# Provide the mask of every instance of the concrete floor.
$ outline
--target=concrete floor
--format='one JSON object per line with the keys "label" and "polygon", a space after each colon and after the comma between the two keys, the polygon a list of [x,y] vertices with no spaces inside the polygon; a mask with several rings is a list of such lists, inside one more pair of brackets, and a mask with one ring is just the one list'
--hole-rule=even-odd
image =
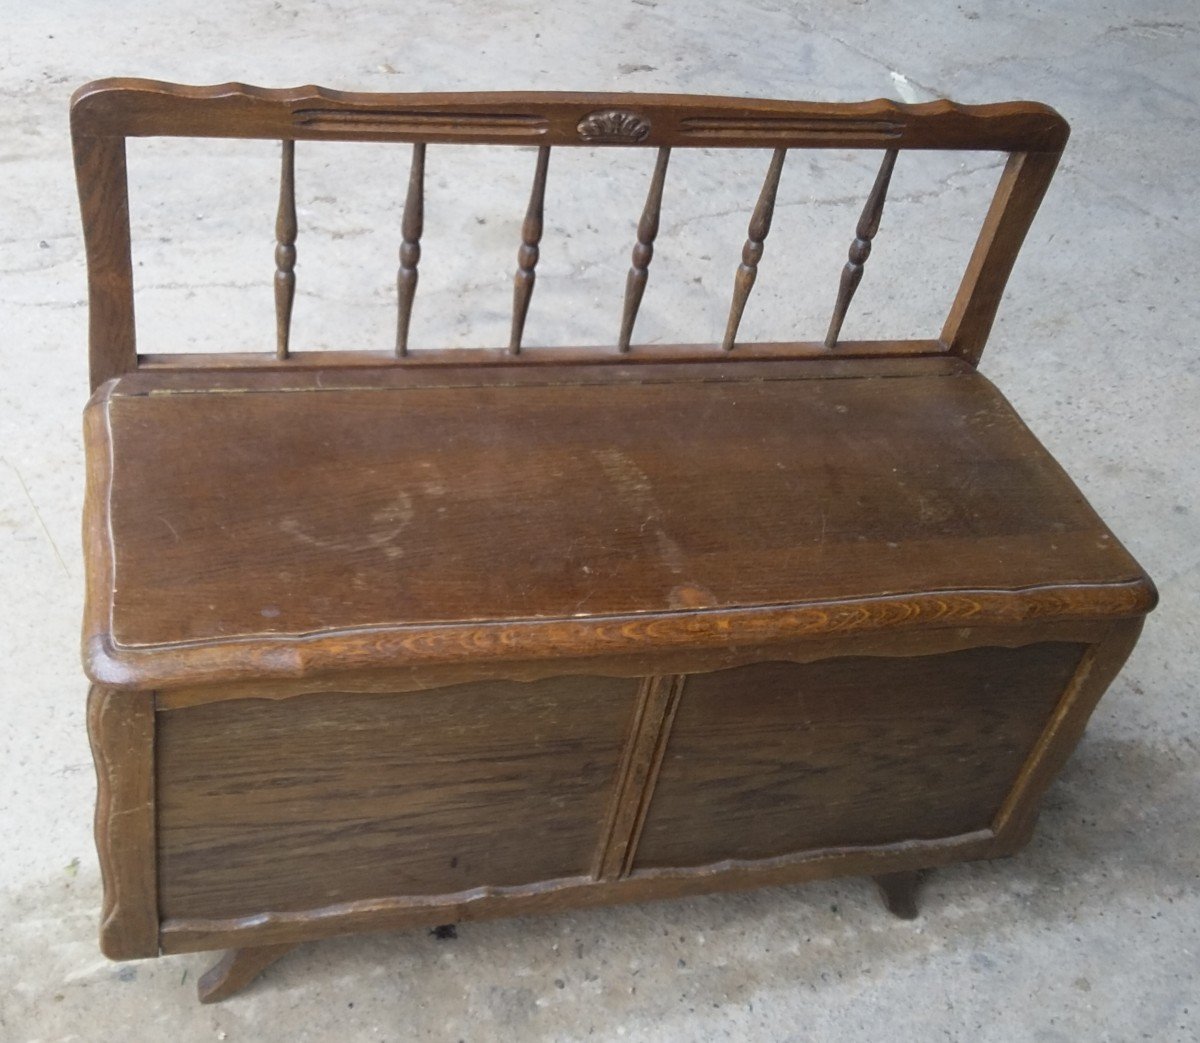
{"label": "concrete floor", "polygon": [[[0,51],[0,397],[0,659],[4,664],[0,710],[0,1040],[712,1039],[1193,1040],[1200,1036],[1200,766],[1196,691],[1200,678],[1200,382],[1196,171],[1200,163],[1200,14],[1193,2],[981,4],[622,0],[618,3],[209,1],[4,3]],[[192,988],[208,960],[194,955],[119,966],[103,960],[94,942],[100,888],[89,828],[94,785],[83,720],[85,686],[76,655],[82,581],[78,526],[83,477],[78,414],[86,396],[84,271],[66,130],[67,96],[80,82],[113,73],[195,82],[316,83],[369,90],[558,88],[686,91],[829,99],[950,97],[969,102],[1034,97],[1057,105],[1075,126],[1070,148],[1013,279],[984,365],[1159,583],[1163,602],[1047,803],[1034,844],[1018,859],[937,873],[914,924],[884,916],[869,885],[857,880],[460,928],[453,942],[412,933],[339,940],[299,949],[242,997],[214,1009],[197,1006]],[[273,151],[261,143],[208,150],[141,142],[131,152],[143,344],[149,348],[269,346]],[[301,346],[386,345],[405,153],[381,146],[302,146],[298,335]],[[417,341],[500,343],[530,154],[476,155],[462,172],[430,150],[431,194]],[[847,334],[934,331],[997,173],[995,157],[905,158]],[[530,338],[596,342],[612,335],[646,156],[556,157]],[[640,336],[714,339],[765,156],[690,156],[675,161]],[[840,154],[790,160],[747,329],[754,338],[819,333],[872,166]]]}

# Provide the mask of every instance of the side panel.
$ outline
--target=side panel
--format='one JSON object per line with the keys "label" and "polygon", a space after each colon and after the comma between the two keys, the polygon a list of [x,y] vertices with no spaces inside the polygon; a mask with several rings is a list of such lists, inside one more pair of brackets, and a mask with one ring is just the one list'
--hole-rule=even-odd
{"label": "side panel", "polygon": [[156,956],[160,950],[155,871],[155,714],[153,693],[92,686],[88,700],[88,730],[97,776],[95,835],[104,889],[100,934],[100,949],[111,959],[124,960]]}
{"label": "side panel", "polygon": [[1015,649],[985,648],[910,658],[847,657],[806,664],[769,662],[687,677],[634,863],[635,869],[705,865],[729,859],[756,860],[813,850],[873,846],[957,836],[990,827],[1065,690],[1087,646],[1074,643],[1046,642]]}
{"label": "side panel", "polygon": [[398,695],[314,694],[283,700],[236,700],[159,712],[159,888],[163,918],[226,918],[311,909],[393,895],[428,896],[591,875],[611,812],[619,767],[635,721],[641,683],[638,679],[578,677],[531,682],[484,682]]}

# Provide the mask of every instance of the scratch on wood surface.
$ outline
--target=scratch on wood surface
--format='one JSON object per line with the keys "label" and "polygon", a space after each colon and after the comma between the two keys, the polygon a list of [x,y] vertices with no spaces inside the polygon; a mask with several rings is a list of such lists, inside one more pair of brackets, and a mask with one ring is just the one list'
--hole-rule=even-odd
{"label": "scratch on wood surface", "polygon": [[177,543],[181,543],[182,541],[178,532],[166,517],[160,515],[159,519],[163,524],[171,533]]}
{"label": "scratch on wood surface", "polygon": [[302,521],[293,517],[285,517],[278,523],[281,530],[298,541],[326,550],[353,552],[379,550],[388,558],[400,557],[404,552],[395,542],[409,525],[414,517],[413,499],[406,491],[400,491],[394,501],[373,512],[366,521],[379,528],[374,531],[366,531],[358,535],[351,534],[345,536],[321,535],[310,532]]}
{"label": "scratch on wood surface", "polygon": [[596,459],[605,475],[616,488],[619,498],[642,514],[643,518],[638,535],[643,535],[651,527],[663,561],[671,571],[678,574],[683,571],[686,557],[676,540],[665,529],[666,516],[654,494],[651,481],[643,470],[625,453],[618,449],[606,448],[592,451],[591,455]]}

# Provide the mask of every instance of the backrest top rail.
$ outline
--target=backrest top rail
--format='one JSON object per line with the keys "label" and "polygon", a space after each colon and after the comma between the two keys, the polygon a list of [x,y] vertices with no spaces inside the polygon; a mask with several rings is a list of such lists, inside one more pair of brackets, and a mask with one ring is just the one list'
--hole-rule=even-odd
{"label": "backrest top rail", "polygon": [[1067,122],[1049,106],[1023,101],[966,106],[945,100],[910,105],[889,100],[832,103],[668,94],[552,92],[354,93],[308,85],[278,90],[235,83],[191,87],[132,77],[96,80],[76,90],[71,103],[72,129],[77,137],[175,136],[570,146],[620,145],[653,147],[954,149],[992,151],[1061,151],[1069,132]]}

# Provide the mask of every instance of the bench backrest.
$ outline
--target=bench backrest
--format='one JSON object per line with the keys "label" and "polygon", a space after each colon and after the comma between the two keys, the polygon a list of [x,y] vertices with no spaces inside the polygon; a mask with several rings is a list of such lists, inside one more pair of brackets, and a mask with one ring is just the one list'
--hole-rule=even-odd
{"label": "bench backrest", "polygon": [[[1011,268],[1069,135],[1067,124],[1052,108],[1025,102],[965,107],[946,101],[909,105],[886,101],[835,104],[652,94],[522,93],[377,94],[340,92],[309,86],[277,91],[238,84],[194,87],[137,79],[95,81],[76,92],[71,104],[71,126],[87,253],[92,387],[144,364],[175,367],[398,364],[568,358],[620,361],[696,357],[697,351],[779,357],[953,354],[976,364],[982,351]],[[273,355],[139,356],[136,349],[125,138],[165,136],[278,139],[283,143],[275,254],[276,349]],[[310,140],[408,142],[413,149],[400,233],[395,352],[292,352],[289,348],[296,259],[295,142]],[[537,161],[518,248],[509,345],[495,351],[408,351],[408,329],[418,282],[424,203],[425,146],[440,143],[537,146]],[[878,231],[894,164],[904,149],[1001,151],[1009,157],[940,337],[927,340],[838,341],[841,327]],[[607,348],[521,353],[523,330],[532,295],[543,225],[543,201],[551,148],[597,145],[657,149],[656,163],[636,232],[616,344]],[[707,348],[631,350],[635,321],[648,278],[671,150],[678,148],[773,149],[762,190],[752,210],[722,343]],[[739,344],[738,328],[769,233],[779,180],[788,149],[873,149],[882,153],[878,175],[866,199],[840,280],[824,340],[770,345]]]}

